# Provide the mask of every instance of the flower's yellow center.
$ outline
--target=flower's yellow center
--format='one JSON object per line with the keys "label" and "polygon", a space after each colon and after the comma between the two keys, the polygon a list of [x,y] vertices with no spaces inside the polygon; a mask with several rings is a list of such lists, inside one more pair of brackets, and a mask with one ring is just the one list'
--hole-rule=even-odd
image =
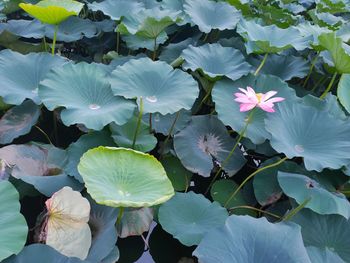
{"label": "flower's yellow center", "polygon": [[256,96],[258,100],[258,103],[260,103],[263,95],[262,93],[257,93]]}

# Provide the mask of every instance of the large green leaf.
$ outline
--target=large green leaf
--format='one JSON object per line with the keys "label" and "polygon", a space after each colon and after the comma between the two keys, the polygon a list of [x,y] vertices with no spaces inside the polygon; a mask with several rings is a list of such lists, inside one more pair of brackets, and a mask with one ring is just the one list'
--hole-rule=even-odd
{"label": "large green leaf", "polygon": [[238,22],[241,17],[241,13],[235,8],[227,3],[222,2],[218,2],[207,0],[186,0],[184,5],[184,9],[185,13],[189,16],[192,22],[197,25],[202,32],[207,33],[214,29],[224,30],[227,29],[235,29]]}
{"label": "large green leaf", "polygon": [[350,205],[348,201],[344,195],[340,193],[328,191],[325,186],[324,186],[317,181],[307,176],[299,174],[292,173],[278,172],[278,181],[284,193],[290,197],[294,198],[299,205],[308,200],[309,200],[305,207],[311,209],[316,212],[320,214],[338,214],[343,216],[348,219],[350,216]]}
{"label": "large green leaf", "polygon": [[246,62],[244,57],[240,51],[229,47],[224,47],[219,44],[215,43],[216,44],[207,44],[199,47],[195,47],[191,45],[183,51],[181,56],[185,59],[185,63],[183,65],[184,70],[190,69],[193,71],[198,70],[210,79],[214,79],[220,77],[225,76],[233,80],[236,80],[249,73],[252,69],[251,65]]}
{"label": "large green leaf", "polygon": [[84,124],[88,129],[100,130],[106,125],[112,122],[117,123],[121,125],[127,122],[132,116],[135,107],[134,103],[123,98],[114,96],[109,83],[106,79],[107,73],[95,64],[88,64],[83,62],[78,64],[67,64],[50,72],[40,84],[39,91],[39,95],[46,107],[50,110],[60,107],[65,107],[61,113],[61,117],[64,124],[68,126],[74,124]]}
{"label": "large green leaf", "polygon": [[346,73],[350,73],[350,55],[344,48],[342,39],[337,37],[335,33],[326,33],[319,36],[319,44],[329,52],[332,58],[333,63],[335,68],[337,72],[341,74]]}
{"label": "large green leaf", "polygon": [[180,132],[175,135],[174,140],[174,148],[178,157],[186,168],[194,173],[197,173],[205,177],[209,177],[214,166],[214,162],[220,166],[223,165],[223,169],[227,172],[229,176],[233,175],[243,167],[246,161],[243,156],[239,148],[237,148],[229,160],[223,163],[229,154],[236,142],[232,137],[230,137],[225,126],[218,120],[216,116],[206,115],[200,116],[193,116],[189,125]]}
{"label": "large green leaf", "polygon": [[213,228],[223,225],[228,215],[227,211],[216,202],[212,203],[202,195],[190,192],[188,193],[178,193],[171,199],[160,207],[158,217],[160,223],[163,229],[171,234],[183,244],[187,246],[198,245],[208,231]]}
{"label": "large green leaf", "polygon": [[83,178],[88,191],[92,197],[97,203],[115,207],[143,207],[156,205],[164,202],[171,198],[174,194],[174,190],[169,179],[167,177],[163,167],[153,156],[129,149],[108,147],[99,147],[90,150],[84,154],[79,163],[78,170]]}
{"label": "large green leaf", "polygon": [[19,253],[25,244],[27,236],[28,229],[25,218],[21,215],[20,210],[19,195],[17,191],[13,185],[9,181],[0,181],[0,204],[1,202],[0,211],[1,216],[0,219],[0,261],[14,254]]}
{"label": "large green leaf", "polygon": [[[212,92],[212,96],[219,119],[226,125],[228,125],[237,132],[240,132],[245,126],[247,117],[249,113],[239,111],[239,103],[234,101],[234,93],[240,92],[238,88],[245,88],[248,86],[252,87],[257,93],[265,93],[269,91],[274,90],[278,92],[278,96],[286,99],[287,100],[295,101],[297,98],[294,90],[288,87],[287,83],[274,76],[260,75],[256,77],[249,75],[234,82],[227,80],[221,80],[216,83]],[[245,134],[253,143],[260,144],[270,137],[265,127],[264,120],[268,114],[260,109],[256,109]],[[281,102],[283,105],[285,102]]]}
{"label": "large green leaf", "polygon": [[15,106],[7,111],[0,119],[0,144],[6,144],[11,143],[14,139],[18,137],[26,134],[30,132],[31,128],[36,124],[40,115],[40,108],[36,104],[29,100],[26,100],[20,106]]}
{"label": "large green leaf", "polygon": [[38,94],[38,90],[39,82],[44,79],[47,73],[53,68],[62,66],[66,61],[63,57],[57,56],[51,56],[46,53],[32,53],[25,55],[9,50],[4,50],[0,52],[0,73],[1,71],[0,80],[1,84],[0,95],[4,100],[4,102],[11,104],[19,105],[27,98],[31,99],[37,104],[41,104]]}
{"label": "large green leaf", "polygon": [[350,113],[350,74],[343,74],[339,82],[337,91],[337,95],[339,99],[339,100],[346,110]]}
{"label": "large green leaf", "polygon": [[[308,250],[312,263],[335,263],[350,262],[350,253],[347,245],[350,243],[350,221],[339,215],[320,215],[308,209],[302,209],[297,215],[292,218],[292,221],[300,225],[304,243]],[[334,261],[327,260],[327,257],[334,258]],[[312,255],[316,256],[321,260],[317,261]],[[338,260],[340,256],[343,261]],[[310,247],[312,251],[310,256]]]}
{"label": "large green leaf", "polygon": [[201,263],[210,263],[214,262],[221,263],[254,263],[258,262],[279,263],[311,263],[304,246],[299,226],[295,224],[278,223],[276,224],[269,223],[264,217],[258,219],[247,216],[234,216],[229,217],[224,225],[211,231],[204,237],[202,241],[196,249],[193,254],[198,258]]}
{"label": "large green leaf", "polygon": [[44,23],[57,25],[59,24],[71,16],[77,16],[80,12],[84,5],[78,1],[68,0],[43,0],[34,5],[32,4],[21,3],[19,6],[28,13],[32,16]]}
{"label": "large green leaf", "polygon": [[122,95],[126,98],[137,98],[137,102],[140,106],[140,97],[143,97],[144,113],[154,113],[158,112],[164,115],[170,113],[174,113],[182,109],[191,109],[192,106],[199,93],[198,84],[191,76],[177,69],[174,70],[171,66],[164,62],[158,61],[154,62],[148,58],[132,59],[123,65],[116,68],[111,74],[110,81],[114,95]]}
{"label": "large green leaf", "polygon": [[286,101],[277,105],[277,111],[273,114],[269,114],[268,118],[265,120],[266,128],[271,134],[271,144],[274,149],[279,152],[283,152],[288,158],[299,157],[303,157],[305,166],[307,170],[313,170],[320,171],[325,168],[339,169],[344,165],[350,164],[350,144],[348,139],[348,135],[350,131],[350,123],[345,120],[336,118],[327,111],[318,109],[314,107],[286,100]]}

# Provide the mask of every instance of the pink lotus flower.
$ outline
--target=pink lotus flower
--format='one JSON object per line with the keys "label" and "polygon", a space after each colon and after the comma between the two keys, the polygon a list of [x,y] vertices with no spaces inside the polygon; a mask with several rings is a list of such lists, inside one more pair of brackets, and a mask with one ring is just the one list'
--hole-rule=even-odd
{"label": "pink lotus flower", "polygon": [[284,101],[285,99],[281,97],[270,98],[277,94],[277,92],[275,91],[270,91],[266,93],[255,93],[255,92],[252,88],[248,86],[247,90],[240,88],[238,89],[243,92],[238,92],[234,94],[236,96],[235,101],[239,103],[240,103],[240,112],[245,112],[250,110],[256,107],[258,107],[267,112],[274,112],[276,111],[272,108],[274,107],[274,103]]}

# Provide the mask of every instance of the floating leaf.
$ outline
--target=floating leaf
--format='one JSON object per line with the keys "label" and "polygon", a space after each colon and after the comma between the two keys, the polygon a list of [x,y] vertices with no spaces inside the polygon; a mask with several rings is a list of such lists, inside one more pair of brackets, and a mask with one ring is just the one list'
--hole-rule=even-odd
{"label": "floating leaf", "polygon": [[40,113],[40,108],[35,104],[29,100],[24,102],[20,105],[14,107],[10,109],[1,117],[0,122],[0,144],[6,144],[11,143],[14,139],[18,137],[26,134],[30,132],[31,128],[35,125],[38,120]]}
{"label": "floating leaf", "polygon": [[14,254],[19,253],[25,244],[27,237],[28,229],[25,218],[23,216],[20,212],[19,194],[13,185],[9,182],[0,180],[0,203],[1,201],[0,212],[1,215],[0,220],[0,261]]}
{"label": "floating leaf", "polygon": [[208,231],[213,228],[223,225],[228,215],[227,211],[216,202],[212,203],[202,195],[190,192],[188,193],[178,193],[171,199],[160,207],[158,217],[160,223],[165,231],[171,234],[183,244],[187,246],[198,245]]}
{"label": "floating leaf", "polygon": [[207,44],[199,47],[195,47],[191,45],[183,51],[181,56],[185,59],[185,63],[183,65],[184,70],[190,69],[193,71],[198,70],[211,80],[215,79],[219,77],[225,76],[233,80],[236,80],[249,73],[252,69],[251,65],[246,62],[244,57],[240,51],[229,47],[224,47],[219,44],[215,43],[216,44]]}
{"label": "floating leaf", "polygon": [[52,197],[45,202],[47,213],[47,218],[45,218],[42,226],[40,235],[44,240],[46,244],[54,248],[65,256],[72,257],[76,257],[82,259],[82,260],[86,258],[91,245],[91,232],[88,224],[90,212],[90,205],[87,199],[83,198],[79,192],[73,190],[69,187],[63,187],[62,189],[52,195]]}
{"label": "floating leaf", "polygon": [[27,98],[31,99],[37,104],[41,104],[38,94],[38,89],[39,83],[46,75],[50,70],[56,67],[60,67],[67,61],[63,58],[58,56],[52,56],[46,53],[32,53],[25,55],[9,50],[4,50],[0,52],[0,70],[1,74],[0,79],[2,86],[0,90],[0,95],[6,103],[11,104],[19,105]]}
{"label": "floating leaf", "polygon": [[71,16],[77,16],[80,12],[84,5],[84,4],[77,2],[79,1],[67,0],[43,0],[34,5],[23,3],[19,4],[20,7],[32,16],[44,23],[56,25],[60,24],[62,22]]}
{"label": "floating leaf", "polygon": [[272,147],[279,152],[283,152],[290,159],[297,156],[304,158],[304,163],[307,170],[313,170],[320,171],[325,168],[339,169],[344,165],[350,164],[350,144],[348,140],[348,135],[350,131],[350,126],[348,122],[344,120],[334,118],[332,115],[325,111],[318,110],[313,107],[287,100],[277,106],[277,111],[273,114],[269,114],[268,118],[265,120],[266,128],[271,134],[271,138],[270,142]]}
{"label": "floating leaf", "polygon": [[63,170],[67,161],[66,151],[51,146],[43,145],[10,145],[0,149],[0,159],[4,160],[8,165],[12,168],[10,172],[12,176],[34,186],[38,191],[47,196],[50,196],[66,185],[76,189],[81,189],[82,187],[77,181],[65,174]]}
{"label": "floating leaf", "polygon": [[197,173],[205,177],[209,177],[214,166],[216,164],[220,166],[223,165],[223,169],[231,176],[241,169],[246,162],[239,148],[237,148],[229,160],[225,163],[223,163],[229,154],[236,142],[233,138],[230,137],[225,126],[214,116],[207,115],[205,116],[193,116],[191,121],[187,127],[175,135],[174,140],[174,148],[178,157],[186,168],[194,173]]}
{"label": "floating leaf", "polygon": [[348,219],[350,216],[350,205],[348,201],[344,195],[339,193],[329,191],[321,184],[319,182],[304,175],[292,173],[278,172],[278,181],[283,191],[286,195],[295,199],[299,205],[308,200],[310,201],[304,206],[320,214],[338,214],[343,216]]}
{"label": "floating leaf", "polygon": [[229,217],[224,225],[209,232],[203,239],[192,255],[197,257],[201,263],[213,263],[211,262],[224,263],[228,262],[235,263],[250,263],[261,262],[278,263],[282,262],[287,263],[311,263],[304,246],[299,226],[295,224],[278,223],[276,224],[269,223],[264,217],[258,219],[247,216],[236,216],[234,215]]}
{"label": "floating leaf", "polygon": [[[265,93],[269,91],[274,90],[278,92],[278,96],[285,98],[293,102],[297,98],[293,89],[289,88],[287,84],[276,77],[272,76],[260,75],[257,78],[252,75],[246,76],[237,81],[233,82],[229,80],[221,80],[215,83],[212,93],[212,97],[215,104],[218,117],[225,125],[229,125],[234,130],[238,132],[242,131],[245,125],[249,113],[239,111],[239,103],[234,101],[234,93],[239,92],[238,88],[245,88],[250,85],[256,92]],[[264,120],[268,114],[260,109],[256,109],[245,134],[253,143],[260,144],[270,137],[270,136],[265,127]],[[280,103],[284,104],[285,102]]]}
{"label": "floating leaf", "polygon": [[106,125],[112,122],[117,123],[121,125],[127,122],[132,116],[135,107],[133,102],[120,97],[113,96],[109,83],[106,79],[107,73],[95,64],[88,64],[84,62],[77,64],[67,64],[50,72],[40,84],[39,94],[44,104],[50,111],[61,106],[66,108],[61,113],[61,117],[64,124],[68,126],[74,124],[84,124],[88,129],[100,130]]}
{"label": "floating leaf", "polygon": [[78,168],[79,173],[82,175],[88,191],[92,197],[97,203],[115,207],[144,207],[153,206],[164,202],[171,198],[174,194],[174,190],[162,166],[153,156],[129,149],[121,148],[103,147],[99,147],[86,152],[81,159]]}
{"label": "floating leaf", "polygon": [[241,17],[241,13],[239,11],[229,4],[224,2],[218,2],[206,0],[186,0],[184,5],[184,9],[185,13],[189,16],[192,22],[198,26],[200,31],[207,33],[214,29],[224,30],[227,29],[235,29],[236,26]]}
{"label": "floating leaf", "polygon": [[189,75],[177,69],[174,70],[171,66],[164,62],[159,61],[154,62],[148,58],[142,58],[135,60],[131,60],[123,65],[116,68],[111,74],[110,81],[112,88],[114,94],[123,96],[127,98],[137,98],[137,103],[140,104],[140,97],[143,97],[144,109],[144,113],[153,113],[158,112],[164,115],[170,113],[174,113],[182,109],[191,109],[192,106],[199,93],[198,85],[194,79]]}
{"label": "floating leaf", "polygon": [[341,78],[340,79],[338,86],[337,95],[339,99],[339,100],[346,110],[350,113],[350,74],[343,74]]}

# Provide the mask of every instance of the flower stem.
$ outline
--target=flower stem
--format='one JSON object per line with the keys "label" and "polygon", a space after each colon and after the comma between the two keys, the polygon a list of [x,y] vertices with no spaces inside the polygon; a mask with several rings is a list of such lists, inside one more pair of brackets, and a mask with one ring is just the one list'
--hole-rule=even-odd
{"label": "flower stem", "polygon": [[56,55],[55,54],[55,49],[57,37],[58,27],[58,25],[55,25],[54,32],[54,34],[52,46],[52,56]]}
{"label": "flower stem", "polygon": [[308,81],[314,68],[318,58],[320,54],[319,51],[313,60],[310,68],[310,69],[306,78],[303,84],[303,88],[305,88]]}
{"label": "flower stem", "polygon": [[124,211],[124,207],[120,207],[119,210],[118,216],[117,219],[117,223],[115,224],[119,225],[121,221]]}
{"label": "flower stem", "polygon": [[205,195],[207,194],[217,178],[220,174],[222,171],[224,166],[229,160],[245,134],[249,124],[254,114],[255,110],[256,109],[253,109],[248,116],[248,118],[245,125],[243,129],[240,133],[238,138],[235,144],[230,152],[226,158],[221,164],[220,168],[219,169],[214,176],[205,193]]}
{"label": "flower stem", "polygon": [[303,208],[306,206],[311,199],[311,197],[310,197],[307,199],[302,203],[290,212],[283,217],[282,221],[288,221],[294,216]]}
{"label": "flower stem", "polygon": [[264,57],[259,66],[256,70],[254,74],[254,76],[257,76],[262,68],[263,68],[264,65],[268,56],[268,54],[267,52],[264,56]]}
{"label": "flower stem", "polygon": [[247,177],[239,186],[228,199],[225,203],[224,207],[227,207],[228,204],[236,195],[245,184],[256,175],[261,172],[268,169],[279,165],[288,159],[288,157],[286,157],[274,163],[265,166],[260,168]]}
{"label": "flower stem", "polygon": [[131,148],[134,149],[135,147],[136,141],[139,131],[141,124],[142,117],[143,113],[143,99],[144,98],[140,97],[140,106],[138,118],[137,123],[136,129],[134,134],[132,146]]}
{"label": "flower stem", "polygon": [[237,206],[230,208],[229,209],[230,212],[236,209],[248,209],[256,211],[262,213],[269,215],[278,219],[282,219],[281,217],[273,213],[260,209],[250,206],[248,206],[242,205],[244,206]]}
{"label": "flower stem", "polygon": [[336,71],[333,75],[331,80],[327,88],[320,97],[321,99],[325,99],[323,98],[326,97],[326,96],[331,89],[335,80],[336,76],[337,76],[337,72]]}

